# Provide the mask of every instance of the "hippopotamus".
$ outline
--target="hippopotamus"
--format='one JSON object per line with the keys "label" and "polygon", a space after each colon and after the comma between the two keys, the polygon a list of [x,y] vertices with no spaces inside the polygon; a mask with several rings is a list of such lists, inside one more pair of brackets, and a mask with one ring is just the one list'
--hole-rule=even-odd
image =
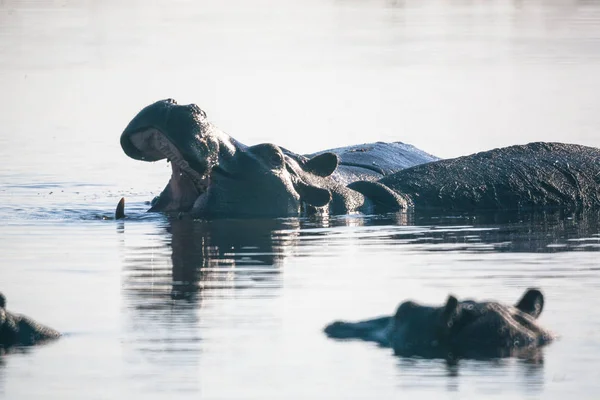
{"label": "hippopotamus", "polygon": [[135,159],[146,161],[169,160],[172,166],[172,177],[162,193],[153,200],[149,211],[184,212],[203,218],[220,217],[284,217],[311,214],[383,213],[404,210],[437,209],[465,211],[560,207],[565,208],[594,207],[600,205],[600,150],[589,147],[557,143],[534,143],[497,149],[445,161],[404,143],[374,143],[330,150],[304,156],[270,143],[246,146],[209,123],[205,112],[195,104],[181,105],[171,99],[156,102],[142,109],[127,126],[121,136],[121,145],[126,154]]}
{"label": "hippopotamus", "polygon": [[[300,155],[270,143],[247,146],[234,139],[209,122],[205,112],[195,104],[179,105],[173,98],[156,102],[142,109],[125,128],[120,140],[123,150],[129,157],[144,161],[156,161],[164,159],[171,162],[172,174],[170,181],[160,195],[154,199],[149,211],[188,212],[200,217],[229,216],[295,216],[305,212],[327,211],[332,214],[341,214],[354,211],[368,212],[379,208],[384,201],[396,203],[404,201],[390,190],[374,181],[390,173],[412,165],[437,160],[438,158],[404,143],[375,143],[353,148],[336,149],[307,156]],[[368,189],[381,194],[383,200],[372,201],[358,190],[351,189],[346,185],[359,180],[364,182]]]}
{"label": "hippopotamus", "polygon": [[441,160],[400,171],[382,178],[378,182],[406,197],[413,208],[420,209],[457,210],[461,211],[518,209],[523,210],[555,208],[585,209],[600,206],[600,149],[572,144],[535,142],[524,145],[515,145],[448,160]]}
{"label": "hippopotamus", "polygon": [[425,306],[412,301],[404,301],[398,308],[393,316],[386,316],[359,322],[351,322],[337,321],[327,326],[324,331],[330,338],[341,339],[359,339],[376,343],[384,347],[391,347],[396,355],[408,357],[415,356],[426,358],[443,358],[447,359],[468,358],[478,359],[517,356],[539,348],[552,341],[555,336],[549,331],[541,327],[536,320],[541,313],[544,305],[543,295],[539,289],[529,288],[515,306],[506,305],[493,301],[458,300],[451,294],[443,306]]}
{"label": "hippopotamus", "polygon": [[62,336],[59,332],[53,329],[38,323],[28,317],[10,312],[6,310],[6,297],[0,292],[0,354],[9,350],[14,347],[35,345]]}

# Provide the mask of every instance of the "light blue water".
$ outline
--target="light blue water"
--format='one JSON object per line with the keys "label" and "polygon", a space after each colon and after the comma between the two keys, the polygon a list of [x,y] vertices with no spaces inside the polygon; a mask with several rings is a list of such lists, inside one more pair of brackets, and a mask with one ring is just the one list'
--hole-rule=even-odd
{"label": "light blue water", "polygon": [[[173,2],[0,2],[0,156],[4,162],[0,172],[0,287],[13,311],[24,313],[66,333],[58,342],[0,358],[0,398],[229,398],[490,398],[595,398],[599,387],[600,313],[596,307],[599,284],[600,217],[598,213],[477,216],[396,215],[388,218],[352,216],[324,220],[170,221],[165,216],[145,214],[147,202],[163,188],[170,174],[170,166],[132,161],[123,154],[118,143],[120,132],[141,107],[163,97],[198,103],[218,126],[246,144],[273,142],[299,152],[379,140],[402,140],[444,158],[537,139],[571,142],[599,147],[600,39],[600,6],[590,2],[542,1],[237,1]],[[562,337],[543,351],[543,363],[512,359],[497,361],[463,361],[451,368],[441,361],[396,358],[389,351],[361,342],[338,342],[327,339],[321,329],[332,320],[366,318],[392,312],[405,299],[440,304],[448,294],[513,302],[530,286],[541,287],[547,299],[541,323]],[[120,196],[127,196],[127,221],[110,219]]]}

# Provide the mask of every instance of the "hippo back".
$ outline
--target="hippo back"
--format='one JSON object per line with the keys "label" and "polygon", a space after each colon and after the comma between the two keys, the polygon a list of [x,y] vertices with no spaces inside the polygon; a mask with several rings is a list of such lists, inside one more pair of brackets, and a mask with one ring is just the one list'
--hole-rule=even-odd
{"label": "hippo back", "polygon": [[481,210],[538,209],[556,207],[573,209],[594,207],[600,205],[600,149],[572,144],[536,142],[525,145],[516,145],[452,159],[448,159],[409,168],[382,178],[379,182],[389,188],[408,197],[412,202],[415,209],[430,209],[466,211]]}
{"label": "hippo back", "polygon": [[338,156],[340,161],[338,169],[334,175],[342,183],[347,184],[359,180],[369,180],[378,179],[382,177],[407,168],[426,163],[439,160],[439,158],[423,151],[411,145],[400,142],[377,142],[337,148],[322,151],[306,156],[311,157],[316,155],[328,152],[334,153]]}

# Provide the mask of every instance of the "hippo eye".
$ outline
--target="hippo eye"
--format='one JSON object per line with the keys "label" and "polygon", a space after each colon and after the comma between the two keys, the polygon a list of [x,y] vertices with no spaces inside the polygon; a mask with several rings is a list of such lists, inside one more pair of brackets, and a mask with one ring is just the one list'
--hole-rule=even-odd
{"label": "hippo eye", "polygon": [[283,160],[282,155],[278,152],[273,152],[269,157],[269,161],[272,166],[279,167],[283,165]]}

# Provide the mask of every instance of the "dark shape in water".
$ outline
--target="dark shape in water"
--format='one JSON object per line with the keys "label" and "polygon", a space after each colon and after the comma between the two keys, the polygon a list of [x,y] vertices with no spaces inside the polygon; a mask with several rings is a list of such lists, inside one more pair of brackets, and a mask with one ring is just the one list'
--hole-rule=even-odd
{"label": "dark shape in water", "polygon": [[[244,288],[265,285],[276,288],[280,283],[278,264],[285,256],[287,249],[294,247],[297,233],[298,221],[278,219],[218,219],[209,221],[197,220],[185,216],[168,220],[167,231],[171,234],[169,240],[163,242],[164,247],[154,249],[151,256],[153,260],[150,264],[142,255],[148,247],[133,247],[131,254],[127,256],[126,271],[123,282],[123,287],[127,294],[126,298],[134,300],[144,308],[154,307],[158,308],[172,305],[167,299],[183,299],[193,301],[201,301],[202,296],[197,295],[205,288],[229,287]],[[165,269],[161,269],[159,265],[164,265]]]}
{"label": "dark shape in water", "polygon": [[0,354],[15,347],[36,345],[49,340],[57,338],[61,336],[59,332],[53,329],[38,323],[28,317],[19,314],[15,314],[6,310],[6,299],[2,293],[0,293]]}
{"label": "dark shape in water", "polygon": [[385,347],[391,347],[396,355],[430,358],[457,359],[461,358],[484,359],[515,356],[528,356],[552,340],[554,336],[550,332],[539,326],[536,320],[542,311],[544,303],[543,294],[537,289],[528,289],[515,306],[506,305],[490,301],[478,302],[471,300],[459,301],[450,294],[445,305],[437,307],[424,306],[411,301],[404,301],[398,308],[394,316],[384,317],[358,322],[337,321],[325,327],[325,332],[329,337],[339,339],[359,339],[375,342]]}
{"label": "dark shape in water", "polygon": [[379,182],[396,192],[401,193],[409,199],[415,209],[455,210],[462,211],[487,210],[525,210],[561,208],[573,210],[594,208],[600,206],[600,149],[572,144],[540,142],[523,145],[509,146],[453,159],[439,161],[413,167],[382,178]]}
{"label": "dark shape in water", "polygon": [[118,203],[118,204],[115,211],[115,219],[121,219],[125,218],[124,207],[125,203],[125,199],[123,196]]}

